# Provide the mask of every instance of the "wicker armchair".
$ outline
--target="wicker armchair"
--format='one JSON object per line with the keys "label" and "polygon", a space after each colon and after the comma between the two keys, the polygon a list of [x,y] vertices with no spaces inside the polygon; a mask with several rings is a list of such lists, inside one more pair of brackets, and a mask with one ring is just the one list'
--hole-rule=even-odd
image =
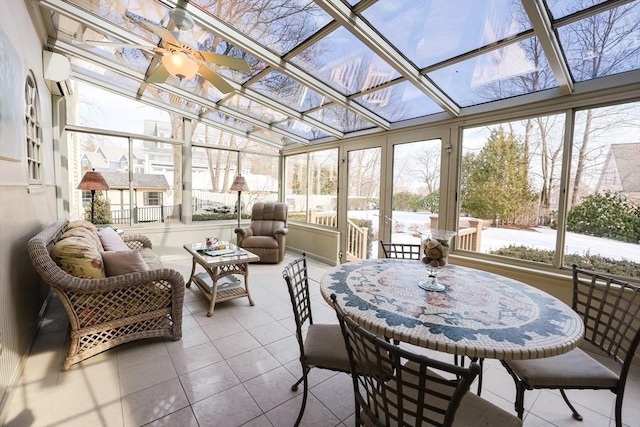
{"label": "wicker armchair", "polygon": [[[51,257],[51,251],[65,229],[68,221],[64,219],[54,223],[28,241],[28,251],[33,265],[42,279],[54,289],[61,301],[70,321],[70,342],[67,356],[62,367],[63,372],[68,370],[72,365],[118,345],[139,339],[153,337],[167,337],[178,341],[182,336],[182,314],[185,284],[180,273],[172,269],[163,268],[98,279],[78,278],[67,273],[58,266]],[[124,236],[123,239],[129,248],[135,249],[151,248],[151,242],[144,236]]]}

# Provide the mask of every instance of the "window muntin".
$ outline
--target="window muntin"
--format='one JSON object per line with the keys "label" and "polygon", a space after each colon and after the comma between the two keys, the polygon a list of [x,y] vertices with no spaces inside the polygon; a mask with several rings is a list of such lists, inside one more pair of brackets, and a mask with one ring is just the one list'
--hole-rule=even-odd
{"label": "window muntin", "polygon": [[162,202],[163,198],[161,192],[157,192],[153,191],[155,192],[144,192],[144,206],[162,206]]}
{"label": "window muntin", "polygon": [[26,79],[25,88],[25,123],[26,145],[26,155],[28,174],[28,179],[30,183],[38,183],[42,182],[42,134],[41,115],[38,90],[33,73],[29,73]]}

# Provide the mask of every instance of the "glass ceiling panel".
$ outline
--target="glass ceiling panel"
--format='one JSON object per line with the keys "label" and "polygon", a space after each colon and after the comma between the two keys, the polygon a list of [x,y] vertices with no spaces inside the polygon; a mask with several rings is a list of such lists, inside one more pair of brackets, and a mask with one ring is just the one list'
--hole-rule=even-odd
{"label": "glass ceiling panel", "polygon": [[242,132],[250,132],[254,130],[253,125],[234,117],[232,117],[214,110],[212,110],[205,114],[204,117],[212,121],[232,127]]}
{"label": "glass ceiling panel", "polygon": [[573,76],[576,81],[583,81],[633,70],[640,68],[640,2],[633,2],[558,28],[559,38]]}
{"label": "glass ceiling panel", "polygon": [[406,81],[401,83],[378,90],[370,92],[364,95],[354,98],[355,102],[371,110],[388,121],[392,122],[410,119],[444,111],[440,106],[439,106],[426,95],[409,82]]}
{"label": "glass ceiling panel", "polygon": [[401,75],[342,26],[322,39],[291,59],[292,62],[317,78],[328,84],[343,94],[349,95],[389,81]]}
{"label": "glass ceiling panel", "polygon": [[436,70],[428,75],[439,87],[451,96],[456,103],[463,107],[512,97],[558,86],[557,82],[547,62],[537,38],[532,37],[520,42],[511,44],[471,59]]}
{"label": "glass ceiling panel", "polygon": [[286,120],[287,116],[263,105],[255,102],[240,95],[233,95],[233,96],[221,104],[235,111],[240,112],[269,124],[278,121]]}
{"label": "glass ceiling panel", "polygon": [[583,0],[579,1],[575,0],[545,0],[550,11],[554,19],[558,19],[572,14],[588,8],[598,4],[603,3],[608,0]]}
{"label": "glass ceiling panel", "polygon": [[155,1],[145,0],[129,1],[125,2],[109,0],[71,0],[70,2],[96,15],[101,17],[151,41],[153,44],[157,44],[160,40],[158,36],[135,23],[133,18],[138,17],[142,17],[149,21],[160,25],[165,26],[168,21],[170,9]]}
{"label": "glass ceiling panel", "polygon": [[281,103],[300,112],[315,108],[326,102],[326,98],[295,80],[277,71],[273,71],[249,86],[253,90],[266,96],[273,100]]}
{"label": "glass ceiling panel", "polygon": [[290,119],[283,122],[275,123],[274,126],[280,129],[286,130],[299,136],[310,140],[329,136],[328,134],[314,127],[308,125],[298,120]]}
{"label": "glass ceiling panel", "polygon": [[398,0],[388,1],[382,0],[363,11],[362,15],[385,37],[393,44],[410,60],[420,68],[425,67],[490,44],[517,34],[532,27],[526,16],[519,0],[450,0],[446,1],[434,0]]}
{"label": "glass ceiling panel", "polygon": [[352,112],[347,110],[343,107],[335,104],[331,104],[326,107],[320,109],[309,114],[309,116],[319,120],[329,126],[339,130],[344,133],[347,133],[374,127],[371,122],[365,120],[360,116]]}
{"label": "glass ceiling panel", "polygon": [[192,3],[196,4],[209,13],[219,18],[259,43],[281,55],[289,51],[299,44],[333,19],[313,2],[306,0],[267,0],[222,2],[214,0],[191,0]]}
{"label": "glass ceiling panel", "polygon": [[144,73],[148,67],[153,54],[139,49],[108,46],[93,46],[83,43],[87,41],[95,41],[121,43],[121,41],[114,38],[110,38],[88,26],[58,13],[54,12],[51,16],[53,21],[57,24],[58,31],[57,36],[59,40],[65,42],[90,53],[120,64],[132,70]]}
{"label": "glass ceiling panel", "polygon": [[139,87],[139,82],[135,80],[114,72],[93,62],[86,61],[75,57],[71,57],[70,62],[73,72],[83,76],[90,77],[102,82],[107,85],[115,87],[128,93],[136,92]]}

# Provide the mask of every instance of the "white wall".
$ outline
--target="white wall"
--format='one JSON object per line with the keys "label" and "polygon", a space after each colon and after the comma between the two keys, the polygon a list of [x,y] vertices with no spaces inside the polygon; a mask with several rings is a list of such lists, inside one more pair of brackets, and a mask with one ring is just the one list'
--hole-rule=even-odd
{"label": "white wall", "polygon": [[[20,60],[1,65],[17,71],[23,84],[19,92],[24,93],[24,84],[28,71],[33,69],[40,97],[43,137],[43,183],[35,186],[27,184],[26,139],[23,122],[10,123],[9,132],[0,132],[1,144],[18,144],[19,161],[0,160],[0,425],[3,421],[2,411],[6,406],[12,384],[18,376],[22,359],[34,334],[39,313],[50,289],[40,283],[30,262],[25,246],[29,239],[56,218],[56,189],[54,183],[54,149],[52,143],[51,98],[42,76],[42,44],[35,30],[25,3],[21,0],[0,0],[0,29],[7,44],[0,49],[0,61],[7,61],[7,56],[2,57],[2,49],[12,49]],[[13,107],[20,111],[20,117],[24,116],[25,105],[23,101]],[[16,140],[7,140],[9,134],[22,135]],[[8,102],[5,98],[0,93],[0,102]]]}

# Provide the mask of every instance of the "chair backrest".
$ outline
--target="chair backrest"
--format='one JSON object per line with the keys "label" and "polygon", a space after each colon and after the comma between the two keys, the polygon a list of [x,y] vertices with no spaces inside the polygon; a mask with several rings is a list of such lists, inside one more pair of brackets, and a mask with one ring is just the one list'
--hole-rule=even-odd
{"label": "chair backrest", "polygon": [[624,382],[636,351],[640,342],[640,286],[632,284],[616,279],[604,274],[579,268],[573,264],[573,291],[572,308],[582,317],[585,328],[584,340],[593,345],[617,361],[622,367],[620,378]]}
{"label": "chair backrest", "polygon": [[422,257],[421,248],[420,244],[387,243],[380,240],[380,244],[383,250],[384,256],[386,258],[411,259],[416,260],[420,260]]}
{"label": "chair backrest", "polygon": [[461,400],[480,371],[480,366],[474,361],[467,368],[443,362],[405,350],[366,330],[345,314],[333,294],[332,298],[344,336],[348,354],[350,359],[356,405],[356,425],[360,425],[364,420],[364,425],[387,426],[451,426]]}
{"label": "chair backrest", "polygon": [[302,329],[306,321],[313,325],[313,321],[310,302],[307,267],[306,256],[304,252],[301,257],[289,263],[284,269],[282,274],[288,288],[289,293],[293,309],[296,326],[296,334],[300,347],[301,355],[305,354],[303,349],[304,338],[302,334]]}
{"label": "chair backrest", "polygon": [[255,235],[273,235],[274,231],[280,228],[285,228],[287,223],[288,209],[288,205],[285,203],[273,202],[256,202],[252,208],[252,217],[251,226]]}

